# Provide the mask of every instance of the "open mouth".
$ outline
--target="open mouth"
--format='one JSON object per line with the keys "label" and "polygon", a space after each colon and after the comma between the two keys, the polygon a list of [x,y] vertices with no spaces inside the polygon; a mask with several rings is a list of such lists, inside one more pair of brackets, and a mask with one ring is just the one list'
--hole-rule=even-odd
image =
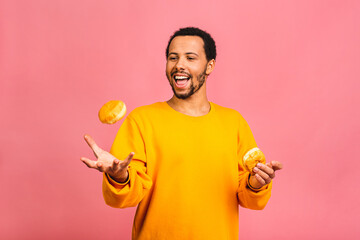
{"label": "open mouth", "polygon": [[189,76],[181,75],[175,75],[174,78],[176,87],[181,89],[186,88],[189,82],[190,78]]}

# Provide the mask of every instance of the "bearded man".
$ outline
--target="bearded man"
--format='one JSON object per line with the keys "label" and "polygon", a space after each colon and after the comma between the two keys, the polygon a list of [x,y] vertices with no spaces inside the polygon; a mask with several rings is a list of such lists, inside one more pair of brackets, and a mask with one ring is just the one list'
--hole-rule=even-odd
{"label": "bearded man", "polygon": [[207,78],[215,68],[216,48],[213,38],[206,32],[197,28],[190,27],[180,29],[171,36],[166,49],[166,75],[174,94],[168,101],[160,102],[136,108],[127,116],[119,130],[109,153],[101,149],[89,135],[85,135],[85,139],[97,157],[97,162],[86,158],[80,158],[87,166],[103,172],[103,194],[106,203],[112,207],[121,208],[137,206],[132,233],[132,239],[140,240],[151,239],[161,240],[194,239],[238,239],[238,206],[259,210],[264,208],[270,198],[272,183],[276,170],[282,169],[282,164],[274,160],[265,164],[258,164],[251,173],[244,170],[242,159],[247,152],[257,146],[248,124],[237,111],[208,101],[206,91]]}

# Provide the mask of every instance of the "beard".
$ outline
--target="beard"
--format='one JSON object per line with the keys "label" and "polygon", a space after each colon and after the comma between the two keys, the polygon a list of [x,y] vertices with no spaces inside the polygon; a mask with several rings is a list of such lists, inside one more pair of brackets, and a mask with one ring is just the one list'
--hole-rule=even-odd
{"label": "beard", "polygon": [[[197,76],[197,77],[199,84],[196,86],[194,86],[193,78],[191,74],[189,79],[190,83],[189,90],[187,93],[180,94],[176,92],[174,85],[171,80],[171,75],[170,77],[166,74],[170,84],[172,88],[172,90],[175,96],[180,99],[184,99],[183,100],[188,98],[198,91],[203,85],[205,82],[207,74],[206,73],[206,67],[203,72]],[[177,72],[176,72],[172,74],[179,73]]]}

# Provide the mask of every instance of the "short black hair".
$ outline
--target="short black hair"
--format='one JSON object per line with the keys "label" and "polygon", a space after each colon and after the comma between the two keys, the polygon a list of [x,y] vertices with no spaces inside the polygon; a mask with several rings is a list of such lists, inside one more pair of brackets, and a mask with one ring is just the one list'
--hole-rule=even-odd
{"label": "short black hair", "polygon": [[171,42],[175,37],[180,36],[197,36],[201,37],[204,43],[204,48],[206,55],[207,60],[209,61],[213,59],[215,60],[216,58],[216,47],[214,39],[213,39],[209,33],[198,28],[194,27],[188,27],[184,28],[181,28],[178,30],[171,36],[166,49],[166,58],[168,58],[169,52],[169,47]]}

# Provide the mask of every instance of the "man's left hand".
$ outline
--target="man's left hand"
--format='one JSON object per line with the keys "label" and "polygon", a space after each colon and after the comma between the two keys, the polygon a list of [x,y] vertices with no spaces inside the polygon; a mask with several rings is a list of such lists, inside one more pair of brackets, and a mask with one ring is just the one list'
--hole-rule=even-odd
{"label": "man's left hand", "polygon": [[258,163],[256,167],[253,170],[253,172],[250,177],[249,182],[252,188],[259,189],[264,186],[270,183],[275,177],[275,171],[280,170],[284,167],[283,166],[281,162],[275,161],[271,161],[271,162],[264,164]]}

